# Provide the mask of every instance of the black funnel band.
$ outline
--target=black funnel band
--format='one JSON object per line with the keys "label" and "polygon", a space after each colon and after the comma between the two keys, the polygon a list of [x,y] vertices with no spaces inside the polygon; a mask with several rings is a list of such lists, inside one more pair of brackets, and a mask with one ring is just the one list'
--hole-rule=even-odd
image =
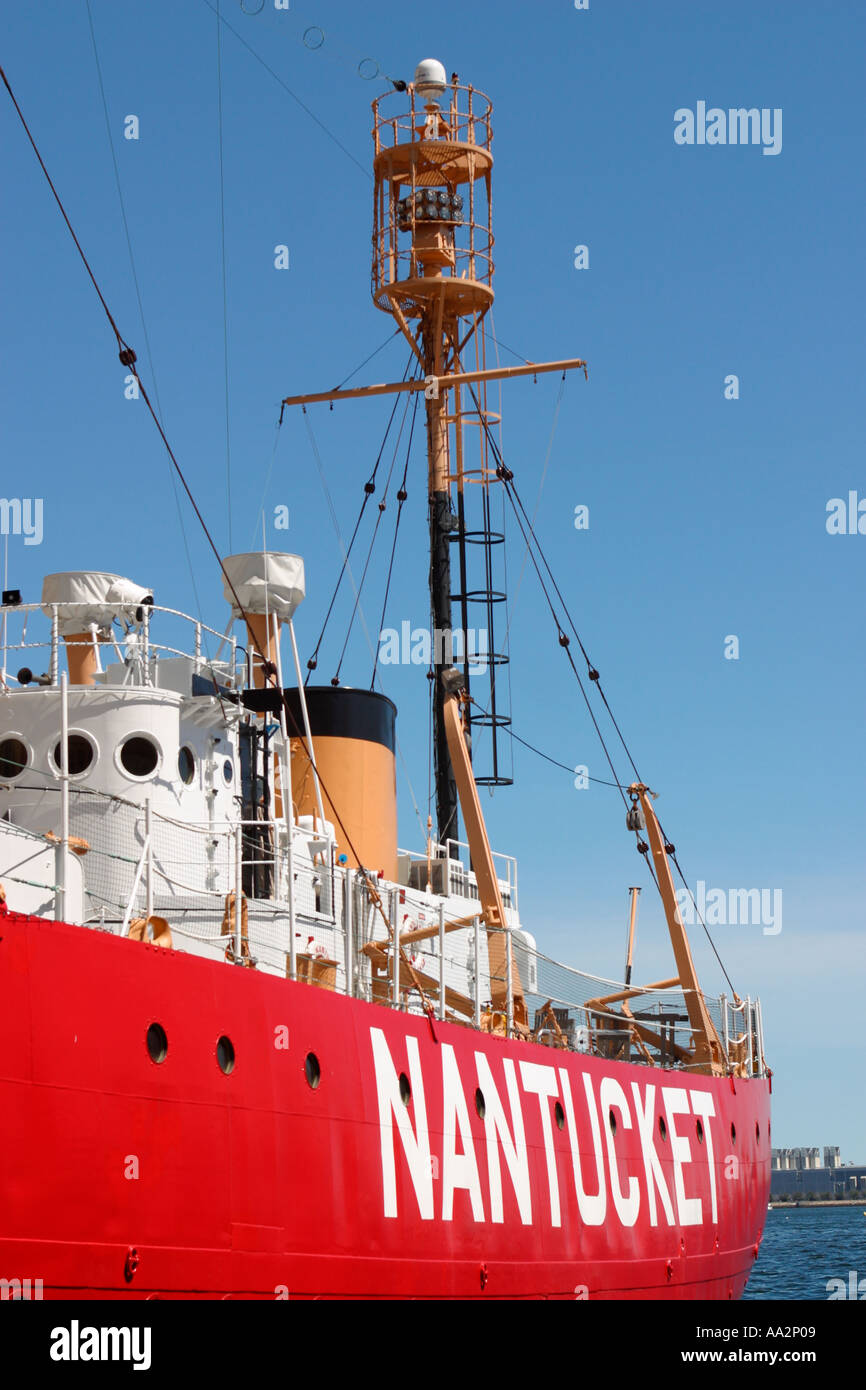
{"label": "black funnel band", "polygon": [[[381,744],[393,754],[396,746],[395,735],[396,707],[390,699],[377,692],[347,687],[307,687],[305,692],[312,737],[329,737],[362,740]],[[299,693],[295,688],[285,691],[288,728],[289,736],[297,736],[305,732]]]}

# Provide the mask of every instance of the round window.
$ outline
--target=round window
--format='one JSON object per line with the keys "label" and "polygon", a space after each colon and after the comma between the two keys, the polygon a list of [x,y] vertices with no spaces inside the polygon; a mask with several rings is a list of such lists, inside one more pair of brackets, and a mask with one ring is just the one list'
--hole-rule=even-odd
{"label": "round window", "polygon": [[10,780],[21,775],[29,761],[28,751],[24,743],[17,737],[11,736],[0,740],[0,780]]}
{"label": "round window", "polygon": [[140,779],[150,777],[156,770],[159,764],[159,750],[151,738],[140,735],[135,735],[128,738],[120,747],[119,758],[122,768],[129,776]]}
{"label": "round window", "polygon": [[187,746],[183,746],[179,749],[178,756],[178,770],[180,778],[185,785],[189,785],[193,782],[195,774],[195,758],[191,749]]}
{"label": "round window", "polygon": [[234,770],[232,761],[229,759],[225,759],[223,765],[223,774],[225,782],[229,786],[233,780]]}
{"label": "round window", "polygon": [[147,1050],[153,1062],[157,1064],[163,1063],[167,1055],[168,1045],[166,1032],[159,1023],[154,1022],[149,1025],[146,1035]]}
{"label": "round window", "polygon": [[216,1052],[218,1064],[223,1073],[227,1075],[231,1073],[234,1068],[235,1062],[235,1054],[233,1045],[228,1037],[223,1035],[218,1039]]}
{"label": "round window", "polygon": [[[88,770],[95,759],[95,748],[89,739],[83,735],[73,733],[68,736],[67,743],[68,770],[70,775],[74,776],[82,774]],[[53,749],[53,760],[57,769],[61,770],[61,760],[62,752],[60,740]]]}

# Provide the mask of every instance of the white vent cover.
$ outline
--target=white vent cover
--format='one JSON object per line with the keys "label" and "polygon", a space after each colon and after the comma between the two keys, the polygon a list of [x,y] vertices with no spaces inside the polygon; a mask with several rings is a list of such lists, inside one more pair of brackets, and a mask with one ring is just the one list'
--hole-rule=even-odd
{"label": "white vent cover", "polygon": [[231,605],[234,618],[242,617],[237,605],[235,594],[246,612],[253,614],[275,613],[281,619],[290,619],[305,595],[304,559],[292,554],[268,552],[252,552],[226,556],[223,561],[225,571],[231,581],[231,586],[224,576],[223,583],[224,595]]}
{"label": "white vent cover", "polygon": [[145,598],[151,598],[152,591],[120,576],[108,573],[86,572],[64,572],[48,575],[43,579],[42,600],[43,611],[51,618],[53,605],[57,605],[61,636],[88,631],[94,625],[101,629],[108,629],[113,619],[120,618],[131,624],[136,621],[136,612]]}

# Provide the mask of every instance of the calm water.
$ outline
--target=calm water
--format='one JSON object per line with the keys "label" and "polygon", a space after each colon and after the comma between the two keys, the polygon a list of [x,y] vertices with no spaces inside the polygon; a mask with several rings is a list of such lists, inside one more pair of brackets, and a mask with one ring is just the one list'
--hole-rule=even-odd
{"label": "calm water", "polygon": [[[857,1270],[859,1279],[866,1279],[866,1207],[829,1208],[798,1208],[787,1211],[782,1208],[769,1211],[760,1253],[744,1295],[745,1300],[777,1299],[786,1300],[828,1300],[829,1294],[826,1285],[831,1278],[840,1277],[848,1284],[849,1271]],[[859,1297],[866,1297],[866,1282]]]}

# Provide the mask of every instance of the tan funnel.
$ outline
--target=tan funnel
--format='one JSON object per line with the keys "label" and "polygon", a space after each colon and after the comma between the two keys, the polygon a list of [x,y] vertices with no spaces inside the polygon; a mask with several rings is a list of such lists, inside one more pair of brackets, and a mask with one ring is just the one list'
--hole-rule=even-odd
{"label": "tan funnel", "polygon": [[[397,876],[397,822],[395,744],[396,706],[386,697],[376,692],[345,687],[311,687],[306,688],[306,700],[326,819],[334,824],[338,854],[345,854],[350,867],[362,866],[374,875],[381,870],[392,882]],[[297,688],[285,692],[292,755],[292,796],[299,815],[318,817],[316,780],[307,749],[302,709]]]}

